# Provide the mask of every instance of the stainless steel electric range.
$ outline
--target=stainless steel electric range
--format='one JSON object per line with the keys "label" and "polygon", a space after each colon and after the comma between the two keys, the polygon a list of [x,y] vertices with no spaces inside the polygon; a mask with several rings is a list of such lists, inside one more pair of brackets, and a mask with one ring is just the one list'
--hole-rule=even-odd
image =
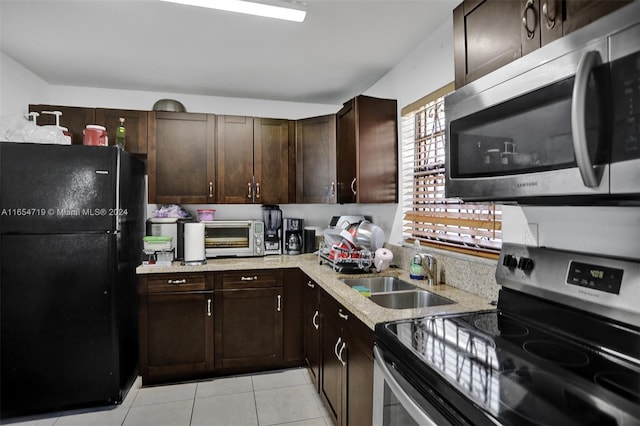
{"label": "stainless steel electric range", "polygon": [[504,244],[495,277],[502,286],[496,310],[430,317],[379,324],[376,328],[374,387],[374,424],[395,425],[590,425],[640,425],[640,262],[632,259],[611,258],[549,249]]}

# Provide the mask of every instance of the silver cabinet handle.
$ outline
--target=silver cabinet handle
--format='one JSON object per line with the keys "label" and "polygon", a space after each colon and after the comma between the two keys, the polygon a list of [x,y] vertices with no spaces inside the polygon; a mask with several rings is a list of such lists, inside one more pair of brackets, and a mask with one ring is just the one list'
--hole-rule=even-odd
{"label": "silver cabinet handle", "polygon": [[342,358],[342,354],[346,346],[346,342],[343,342],[341,347],[337,355],[339,360],[343,366],[343,367],[346,366],[346,360],[345,362]]}
{"label": "silver cabinet handle", "polygon": [[596,188],[600,183],[602,175],[602,168],[595,168],[589,154],[589,149],[586,134],[585,112],[586,108],[586,98],[588,86],[589,76],[593,68],[601,63],[600,54],[596,51],[588,51],[583,54],[578,65],[576,72],[571,105],[571,127],[574,150],[577,164],[584,184],[590,188]]}
{"label": "silver cabinet handle", "polygon": [[248,184],[248,190],[247,197],[250,199],[254,198],[253,197],[253,191],[252,184],[250,181]]}
{"label": "silver cabinet handle", "polygon": [[249,277],[242,276],[241,279],[241,281],[253,281],[258,279],[258,277],[257,276]]}
{"label": "silver cabinet handle", "polygon": [[338,347],[342,341],[341,337],[340,336],[337,341],[335,346],[334,347],[334,353],[337,358],[340,359],[339,356],[338,351]]}
{"label": "silver cabinet handle", "polygon": [[544,19],[545,17],[546,25],[547,29],[553,29],[555,25],[555,19],[551,19],[548,14],[548,1],[550,0],[544,0],[544,3],[542,7],[542,12]]}
{"label": "silver cabinet handle", "polygon": [[339,309],[338,316],[343,319],[346,320],[348,320],[348,315],[342,313],[342,309]]}
{"label": "silver cabinet handle", "polygon": [[319,326],[316,320],[317,320],[318,314],[319,316],[319,312],[320,311],[316,310],[312,319],[312,323],[316,330],[320,329],[319,328]]}
{"label": "silver cabinet handle", "polygon": [[207,316],[210,317],[212,316],[212,308],[211,310],[212,304],[212,299],[210,298],[208,299],[207,300]]}
{"label": "silver cabinet handle", "polygon": [[354,178],[351,183],[350,187],[352,192],[355,197],[357,193],[356,194],[355,184],[357,180],[358,179],[354,177]]}
{"label": "silver cabinet handle", "polygon": [[280,312],[281,310],[281,302],[282,298],[281,295],[277,295],[277,311]]}
{"label": "silver cabinet handle", "polygon": [[177,285],[182,284],[186,284],[187,282],[187,280],[185,279],[174,280],[170,279],[166,282],[169,284],[175,284]]}
{"label": "silver cabinet handle", "polygon": [[[522,23],[525,30],[527,34],[527,39],[531,39],[534,37],[536,25],[535,18],[535,14],[534,1],[532,0],[527,0],[523,14],[522,19]],[[530,8],[534,13],[534,23],[533,30],[530,30],[528,24],[527,14]]]}
{"label": "silver cabinet handle", "polygon": [[307,285],[311,288],[315,288],[315,284],[311,281],[308,281]]}
{"label": "silver cabinet handle", "polygon": [[261,194],[260,187],[260,183],[256,182],[258,183],[255,183],[255,198],[258,199],[260,198]]}
{"label": "silver cabinet handle", "polygon": [[209,183],[209,198],[213,198],[213,183],[211,180]]}
{"label": "silver cabinet handle", "polygon": [[335,182],[331,182],[330,189],[330,199],[333,199],[335,196],[336,191],[336,187]]}

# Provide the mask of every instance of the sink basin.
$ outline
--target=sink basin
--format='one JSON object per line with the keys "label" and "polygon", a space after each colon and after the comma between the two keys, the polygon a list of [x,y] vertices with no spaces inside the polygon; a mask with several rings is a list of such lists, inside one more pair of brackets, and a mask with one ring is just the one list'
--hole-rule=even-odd
{"label": "sink basin", "polygon": [[412,284],[394,277],[364,277],[366,278],[343,279],[342,281],[350,287],[362,286],[370,289],[372,294],[377,293],[386,293],[390,292],[414,290],[418,287]]}
{"label": "sink basin", "polygon": [[416,290],[412,291],[407,291],[387,293],[373,294],[371,295],[370,300],[381,306],[388,308],[397,309],[419,308],[446,305],[455,303],[454,301],[425,290]]}
{"label": "sink basin", "polygon": [[387,308],[400,309],[419,308],[453,304],[456,302],[426,290],[423,290],[412,284],[395,277],[364,277],[360,278],[343,279],[342,281],[350,287],[361,286],[368,288],[371,292],[370,300],[379,305]]}

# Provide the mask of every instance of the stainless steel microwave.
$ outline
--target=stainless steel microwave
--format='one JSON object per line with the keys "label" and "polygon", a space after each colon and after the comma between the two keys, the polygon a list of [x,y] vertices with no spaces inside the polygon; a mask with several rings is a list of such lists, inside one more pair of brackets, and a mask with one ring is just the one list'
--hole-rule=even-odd
{"label": "stainless steel microwave", "polygon": [[636,1],[584,28],[555,41],[452,93],[445,98],[446,143],[446,196],[472,201],[510,201],[554,204],[567,202],[622,203],[640,201],[640,2]]}
{"label": "stainless steel microwave", "polygon": [[225,220],[217,220],[215,221],[204,221],[205,227],[205,254],[207,258],[220,257],[243,257],[264,256],[264,225],[262,221],[246,220],[231,221]]}

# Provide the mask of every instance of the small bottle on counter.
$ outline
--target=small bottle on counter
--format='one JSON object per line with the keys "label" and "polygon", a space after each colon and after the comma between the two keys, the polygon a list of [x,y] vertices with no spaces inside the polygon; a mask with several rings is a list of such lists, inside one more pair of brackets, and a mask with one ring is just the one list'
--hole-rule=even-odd
{"label": "small bottle on counter", "polygon": [[124,123],[125,122],[125,118],[119,118],[119,122],[120,122],[118,129],[117,127],[116,136],[116,146],[124,150],[125,147],[126,131]]}
{"label": "small bottle on counter", "polygon": [[414,242],[414,246],[413,255],[410,264],[410,279],[423,280],[424,278],[424,272],[422,262],[422,255],[421,257],[422,250],[420,242],[417,238]]}

